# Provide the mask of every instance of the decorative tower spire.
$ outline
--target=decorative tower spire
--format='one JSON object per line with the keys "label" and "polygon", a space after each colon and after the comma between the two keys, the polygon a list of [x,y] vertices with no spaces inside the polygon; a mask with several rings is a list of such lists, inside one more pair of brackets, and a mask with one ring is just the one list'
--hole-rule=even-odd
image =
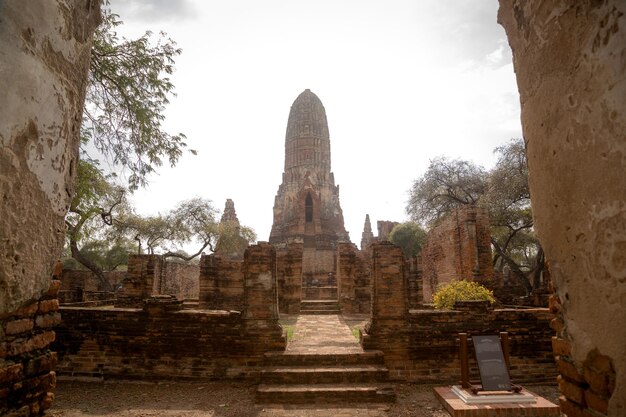
{"label": "decorative tower spire", "polygon": [[234,259],[243,259],[244,252],[249,245],[248,240],[242,236],[240,223],[235,210],[233,199],[226,199],[225,208],[220,221],[219,236],[216,246],[215,253]]}
{"label": "decorative tower spire", "polygon": [[350,241],[345,229],[342,211],[339,202],[339,187],[334,184],[334,176],[331,171],[329,130],[324,106],[316,95],[307,89],[298,96],[291,106],[285,137],[285,158],[283,180],[276,195],[274,207],[274,219],[269,241],[275,245],[283,245],[293,242],[303,243],[308,247],[314,247],[320,249],[333,249],[337,242]]}
{"label": "decorative tower spire", "polygon": [[235,209],[233,200],[231,199],[227,199],[225,204],[225,208],[221,218],[220,223],[231,222],[235,223],[238,228],[240,225]]}
{"label": "decorative tower spire", "polygon": [[372,231],[370,219],[369,214],[366,214],[366,215],[363,232],[362,233],[361,246],[361,250],[365,250],[372,242],[374,240],[374,236]]}

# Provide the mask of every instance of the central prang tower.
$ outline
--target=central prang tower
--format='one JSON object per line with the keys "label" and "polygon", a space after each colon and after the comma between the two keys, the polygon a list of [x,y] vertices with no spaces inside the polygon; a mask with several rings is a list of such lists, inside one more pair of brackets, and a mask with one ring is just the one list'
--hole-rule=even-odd
{"label": "central prang tower", "polygon": [[334,251],[338,242],[349,242],[349,236],[345,229],[343,216],[339,201],[339,187],[335,185],[334,176],[331,170],[329,130],[324,106],[316,95],[307,89],[298,96],[291,107],[286,132],[284,173],[275,200],[273,212],[273,224],[269,240],[276,248],[283,248],[292,243],[302,243],[304,248],[303,261],[303,275],[312,274],[319,275],[334,272]]}

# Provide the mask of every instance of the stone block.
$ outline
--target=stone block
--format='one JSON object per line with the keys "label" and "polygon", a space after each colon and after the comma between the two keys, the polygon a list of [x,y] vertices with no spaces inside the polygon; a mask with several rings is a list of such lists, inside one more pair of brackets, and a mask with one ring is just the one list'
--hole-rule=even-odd
{"label": "stone block", "polygon": [[61,323],[62,319],[61,320],[61,315],[57,312],[53,313],[41,315],[38,315],[35,320],[35,324],[40,328],[51,328],[56,326]]}
{"label": "stone block", "polygon": [[9,357],[19,355],[47,347],[51,343],[55,340],[55,332],[50,330],[35,335],[29,338],[23,339],[18,339],[8,344],[7,352]]}
{"label": "stone block", "polygon": [[57,311],[59,307],[59,304],[58,299],[51,299],[49,300],[43,300],[39,302],[38,312],[41,314]]}
{"label": "stone block", "polygon": [[6,325],[5,331],[6,335],[15,335],[28,332],[32,330],[34,326],[33,320],[29,318],[20,319],[8,322]]}

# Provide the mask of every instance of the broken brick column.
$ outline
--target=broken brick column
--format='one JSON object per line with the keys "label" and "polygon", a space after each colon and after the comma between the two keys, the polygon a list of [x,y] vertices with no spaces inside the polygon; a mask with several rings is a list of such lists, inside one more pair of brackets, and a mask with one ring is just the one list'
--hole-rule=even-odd
{"label": "broken brick column", "polygon": [[407,289],[408,289],[404,258],[401,248],[387,241],[373,244],[372,271],[372,306],[371,321],[362,335],[361,342],[364,349],[369,350],[382,350],[385,354],[385,362],[390,370],[390,376],[395,379],[404,378],[403,370],[409,361],[408,304]]}
{"label": "broken brick column", "polygon": [[282,333],[282,328],[278,321],[278,304],[276,280],[276,254],[273,246],[265,242],[260,242],[247,248],[244,257],[244,306],[243,319],[246,332],[250,337],[255,339],[254,348],[261,352],[273,350],[285,350],[286,340]]}
{"label": "broken brick column", "polygon": [[129,255],[127,273],[121,284],[122,286],[117,293],[115,307],[126,307],[143,308],[143,300],[159,293],[154,289],[159,287],[160,278],[163,265],[163,258],[159,255]]}
{"label": "broken brick column", "polygon": [[358,308],[356,300],[355,286],[356,262],[358,261],[356,252],[356,248],[354,244],[347,242],[342,242],[337,245],[337,282],[341,312],[347,314],[358,313]]}

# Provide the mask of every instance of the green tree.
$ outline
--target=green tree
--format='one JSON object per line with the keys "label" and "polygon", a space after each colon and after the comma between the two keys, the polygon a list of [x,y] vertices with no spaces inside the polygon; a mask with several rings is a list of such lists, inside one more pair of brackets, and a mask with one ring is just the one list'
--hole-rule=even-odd
{"label": "green tree", "polygon": [[75,185],[75,194],[65,219],[67,232],[66,236],[71,256],[97,276],[103,289],[111,290],[110,285],[106,279],[102,267],[93,256],[89,256],[88,251],[84,251],[82,247],[88,242],[93,246],[93,242],[101,234],[100,230],[103,226],[112,225],[112,221],[115,211],[126,207],[125,192],[124,188],[114,185],[112,181],[113,175],[105,175],[98,165],[96,161],[84,159],[77,163],[77,179]]}
{"label": "green tree", "polygon": [[495,251],[494,265],[500,269],[507,265],[516,276],[520,277],[528,292],[539,286],[540,275],[544,267],[544,255],[540,244],[533,230],[533,224],[526,158],[525,145],[522,139],[513,139],[506,144],[493,150],[498,156],[498,161],[489,174],[488,184],[485,195],[481,199],[481,204],[489,209],[491,224],[492,245]]}
{"label": "green tree", "polygon": [[[138,241],[141,248],[145,248],[148,253],[152,254],[161,252],[164,257],[173,257],[188,261],[195,258],[207,249],[212,252],[216,251],[218,242],[228,248],[244,238],[248,244],[257,238],[252,228],[242,226],[235,230],[230,224],[221,223],[217,220],[219,212],[215,209],[211,201],[203,198],[194,198],[180,202],[173,210],[162,214],[144,217],[131,213],[116,220],[115,224],[118,234]],[[193,245],[198,248],[190,255],[181,249]]]}
{"label": "green tree", "polygon": [[389,240],[393,243],[401,247],[404,255],[407,259],[416,256],[420,251],[426,239],[426,231],[416,222],[411,221],[396,225],[389,234]]}
{"label": "green tree", "polygon": [[475,204],[486,191],[487,175],[483,168],[468,161],[458,160],[450,160],[444,157],[440,157],[430,161],[430,165],[424,175],[415,181],[410,191],[410,195],[406,210],[411,219],[426,226],[431,226],[453,209],[464,205]]}
{"label": "green tree", "polygon": [[[77,189],[67,218],[68,242],[72,256],[98,276],[104,288],[108,288],[102,269],[96,260],[94,251],[86,249],[97,247],[103,250],[117,252],[116,247],[97,242],[105,233],[100,228],[113,225],[114,210],[122,208],[124,189],[114,185],[115,177],[104,175],[96,159],[90,158],[89,151],[98,151],[94,157],[107,159],[116,167],[128,172],[128,186],[131,191],[147,184],[147,176],[166,160],[172,167],[176,164],[186,146],[184,134],[171,135],[162,128],[165,107],[174,92],[174,87],[169,77],[174,71],[174,58],[182,52],[162,31],[156,38],[149,32],[135,40],[119,39],[116,30],[122,23],[118,16],[107,9],[103,9],[103,21],[94,34],[86,97],[83,114],[81,157],[77,172]],[[92,221],[99,217],[103,221],[99,223]]]}
{"label": "green tree", "polygon": [[114,164],[129,171],[128,183],[131,190],[146,184],[148,175],[166,159],[171,166],[175,165],[186,146],[184,133],[173,135],[163,131],[164,110],[174,92],[174,86],[169,77],[174,71],[174,58],[182,52],[162,31],[156,39],[149,31],[137,39],[129,40],[118,37],[116,30],[122,23],[118,15],[104,8],[102,23],[94,33],[88,82],[81,134],[94,147]]}
{"label": "green tree", "polygon": [[407,212],[413,221],[431,226],[452,210],[463,205],[476,205],[484,207],[489,211],[491,222],[492,245],[495,253],[493,265],[502,270],[506,264],[522,281],[528,292],[539,285],[539,278],[544,266],[543,251],[532,229],[533,225],[524,142],[520,139],[513,139],[506,144],[493,150],[498,156],[498,160],[493,170],[487,171],[468,161],[452,160],[441,158],[433,160],[423,177],[414,182],[407,207]]}

